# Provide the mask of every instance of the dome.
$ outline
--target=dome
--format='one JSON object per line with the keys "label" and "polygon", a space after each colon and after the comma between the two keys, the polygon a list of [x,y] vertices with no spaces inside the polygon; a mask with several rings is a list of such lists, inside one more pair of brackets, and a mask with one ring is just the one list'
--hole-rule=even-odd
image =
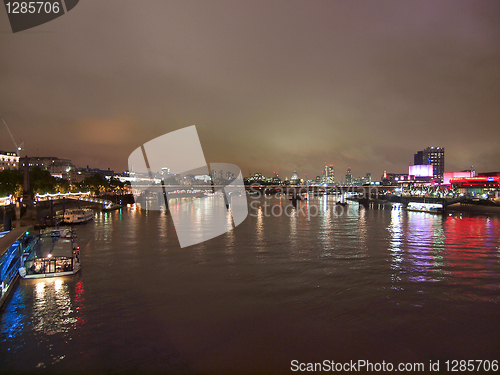
{"label": "dome", "polygon": [[291,176],[291,180],[297,180],[299,178],[297,173],[295,169],[293,173]]}

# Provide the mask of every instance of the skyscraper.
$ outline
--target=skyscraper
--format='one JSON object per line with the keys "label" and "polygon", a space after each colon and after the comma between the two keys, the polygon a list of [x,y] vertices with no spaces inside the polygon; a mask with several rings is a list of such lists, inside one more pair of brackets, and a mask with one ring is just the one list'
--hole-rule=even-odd
{"label": "skyscraper", "polygon": [[345,184],[348,185],[352,185],[353,182],[351,169],[350,166],[347,170],[345,178]]}
{"label": "skyscraper", "polygon": [[414,155],[414,165],[422,165],[424,164],[423,157],[423,151],[419,151],[415,154]]}
{"label": "skyscraper", "polygon": [[329,184],[334,184],[335,180],[335,174],[334,170],[333,165],[325,165],[324,176],[324,183]]}
{"label": "skyscraper", "polygon": [[443,181],[443,177],[445,165],[445,152],[444,148],[440,147],[427,147],[422,151],[418,151],[414,156],[414,165],[433,165],[433,178],[441,182]]}

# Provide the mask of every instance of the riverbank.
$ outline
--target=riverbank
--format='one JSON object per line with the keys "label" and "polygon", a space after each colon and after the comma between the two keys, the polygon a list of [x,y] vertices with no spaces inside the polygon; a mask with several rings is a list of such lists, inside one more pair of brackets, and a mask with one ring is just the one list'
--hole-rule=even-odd
{"label": "riverbank", "polygon": [[456,203],[447,206],[447,211],[452,212],[472,213],[487,214],[496,214],[500,215],[500,207],[498,206],[471,204]]}

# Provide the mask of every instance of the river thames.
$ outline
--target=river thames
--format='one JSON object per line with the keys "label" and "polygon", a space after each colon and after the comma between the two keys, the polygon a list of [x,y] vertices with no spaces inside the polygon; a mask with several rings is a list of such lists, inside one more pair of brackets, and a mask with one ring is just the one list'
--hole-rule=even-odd
{"label": "river thames", "polygon": [[2,373],[20,372],[147,373],[289,373],[293,360],[303,363],[330,360],[337,362],[356,360],[420,363],[441,362],[465,359],[494,361],[500,359],[500,221],[498,216],[436,215],[405,211],[397,204],[365,209],[353,203],[345,207],[336,206],[333,197],[315,197],[298,203],[311,215],[300,215],[285,198],[253,199],[247,219],[233,230],[211,240],[185,248],[180,248],[171,215],[159,211],[142,211],[133,205],[108,213],[97,212],[94,221],[77,227],[83,270],[75,276],[37,280],[21,280],[0,312],[0,368]]}

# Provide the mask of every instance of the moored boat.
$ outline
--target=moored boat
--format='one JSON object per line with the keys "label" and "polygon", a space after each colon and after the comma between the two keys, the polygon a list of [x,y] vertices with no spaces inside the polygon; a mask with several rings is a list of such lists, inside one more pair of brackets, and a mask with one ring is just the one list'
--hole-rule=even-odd
{"label": "moored boat", "polygon": [[76,273],[81,269],[80,260],[80,250],[73,236],[69,237],[62,237],[59,235],[55,235],[55,232],[61,233],[56,229],[41,234],[32,250],[28,255],[19,269],[20,276],[25,279],[42,278],[71,275]]}
{"label": "moored boat", "polygon": [[425,203],[413,202],[409,202],[406,208],[407,211],[421,212],[438,214],[442,214],[444,210],[442,204],[438,203]]}
{"label": "moored boat", "polygon": [[68,238],[76,238],[76,233],[73,228],[69,228],[65,227],[61,228],[57,227],[56,228],[52,227],[48,227],[50,228],[45,228],[40,230],[40,235],[43,236],[49,235],[53,237]]}
{"label": "moored boat", "polygon": [[24,255],[30,252],[30,250],[36,242],[34,237],[29,231],[31,227],[22,227],[20,228],[16,228],[9,231],[4,231],[0,232],[0,307],[3,305],[14,288],[15,284],[18,280],[18,268],[22,265]]}
{"label": "moored boat", "polygon": [[109,203],[104,205],[103,210],[104,211],[110,211],[118,209],[122,208],[121,207],[121,205],[116,203],[111,202]]}
{"label": "moored boat", "polygon": [[92,209],[84,208],[80,208],[76,209],[70,209],[65,211],[64,216],[64,222],[68,224],[71,224],[84,223],[94,218],[94,212]]}

